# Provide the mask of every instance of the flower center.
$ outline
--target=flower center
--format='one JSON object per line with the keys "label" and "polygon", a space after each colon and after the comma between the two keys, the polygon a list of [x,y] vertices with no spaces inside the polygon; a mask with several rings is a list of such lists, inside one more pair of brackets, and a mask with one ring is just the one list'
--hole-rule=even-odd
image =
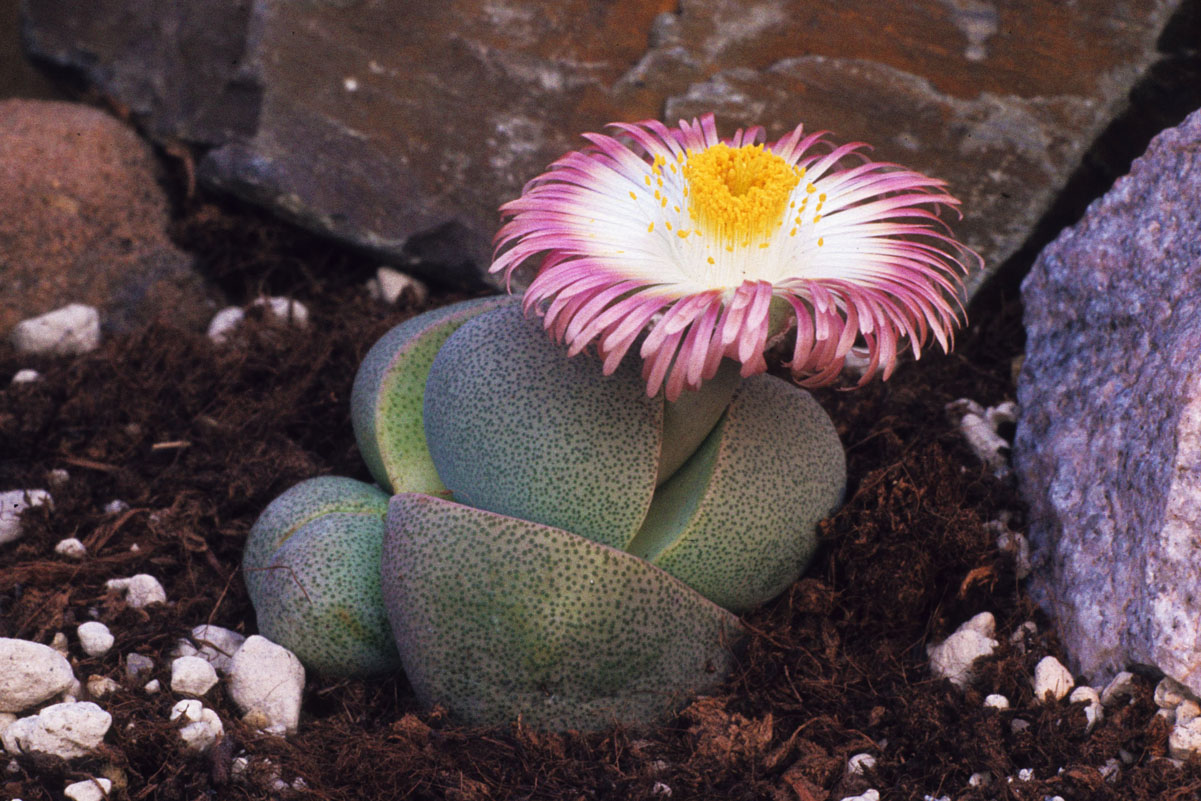
{"label": "flower center", "polygon": [[758,144],[732,148],[724,144],[717,144],[698,152],[689,152],[681,171],[688,182],[689,215],[703,232],[717,236],[724,244],[749,246],[753,240],[771,235],[782,224],[789,199],[801,177],[801,170]]}

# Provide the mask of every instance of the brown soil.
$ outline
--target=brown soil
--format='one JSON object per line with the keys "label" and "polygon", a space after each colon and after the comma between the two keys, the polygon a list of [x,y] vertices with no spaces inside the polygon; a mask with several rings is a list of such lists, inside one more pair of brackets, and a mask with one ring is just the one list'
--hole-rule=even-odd
{"label": "brown soil", "polygon": [[[125,676],[123,654],[140,653],[155,659],[155,676],[167,686],[172,646],[195,625],[206,622],[253,634],[256,623],[238,570],[243,542],[257,515],[277,494],[310,475],[337,474],[369,480],[351,435],[347,399],[357,364],[378,336],[419,308],[384,308],[359,289],[376,265],[244,209],[195,200],[184,204],[174,235],[181,247],[196,253],[209,280],[243,302],[262,292],[293,295],[309,306],[313,325],[302,335],[256,317],[233,347],[220,347],[163,319],[107,342],[93,354],[71,359],[28,359],[0,345],[0,489],[48,487],[55,507],[25,513],[26,536],[0,553],[0,635],[48,642],[58,630],[69,633],[77,676],[105,675],[123,687],[101,703],[115,718],[101,754],[71,764],[18,758],[0,777],[0,794],[32,801],[60,798],[65,781],[106,774],[129,799],[275,798],[360,799],[753,799],[835,801],[874,786],[883,799],[1201,799],[1201,763],[1181,767],[1165,759],[1168,730],[1150,701],[1155,676],[1140,676],[1137,698],[1086,734],[1082,705],[1036,703],[1030,686],[1034,666],[1043,655],[1065,656],[984,524],[1009,511],[1021,531],[1021,504],[1012,486],[981,465],[948,421],[944,405],[963,396],[989,406],[1014,397],[1013,360],[1022,352],[1020,313],[1011,285],[986,291],[954,353],[904,366],[892,380],[852,392],[824,391],[818,396],[837,423],[849,457],[849,501],[822,529],[823,546],[809,574],[782,596],[746,617],[754,634],[739,669],[716,696],[698,700],[676,719],[651,730],[545,736],[525,729],[469,730],[417,705],[403,677],[380,681],[309,681],[299,734],[285,741],[259,735],[239,722],[237,709],[220,687],[207,700],[226,724],[226,740],[205,757],[185,753],[166,718],[175,700],[169,691],[149,696]],[[995,613],[1002,645],[965,692],[930,676],[924,649],[982,610]],[[172,603],[143,610],[128,608],[103,582],[141,572],[159,577]],[[94,614],[116,634],[116,647],[100,658],[82,656],[73,629]],[[54,555],[53,546],[66,536],[82,539],[90,553],[81,563]],[[878,759],[865,777],[846,778],[847,758],[865,751]],[[24,366],[43,372],[40,382],[8,387],[8,377]],[[983,697],[994,691],[1007,695],[1014,706],[1004,713],[982,707]],[[1014,644],[1010,633],[1033,618],[1040,633]],[[1105,781],[1100,770],[1112,758],[1122,765],[1117,781]],[[967,779],[980,770],[992,773],[992,784],[972,789]],[[249,773],[232,776],[233,758],[251,756]],[[104,514],[114,498],[129,503],[128,512]],[[66,482],[52,486],[51,470],[68,470]],[[430,307],[461,297],[435,293]],[[288,784],[302,789],[274,789],[276,775]]]}

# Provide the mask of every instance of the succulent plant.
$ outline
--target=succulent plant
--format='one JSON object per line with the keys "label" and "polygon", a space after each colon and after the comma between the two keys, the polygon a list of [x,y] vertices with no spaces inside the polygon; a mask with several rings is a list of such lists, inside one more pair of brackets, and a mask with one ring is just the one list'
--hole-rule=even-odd
{"label": "succulent plant", "polygon": [[[651,723],[722,680],[735,662],[742,614],[774,597],[800,576],[815,552],[817,523],[838,506],[846,483],[844,455],[833,423],[805,389],[764,373],[766,344],[794,325],[793,375],[812,384],[828,383],[854,349],[889,374],[906,339],[916,353],[930,335],[949,348],[960,271],[976,256],[944,233],[936,209],[956,204],[938,182],[898,167],[865,161],[841,165],[859,146],[829,147],[799,129],[765,149],[755,128],[720,141],[708,116],[671,130],[656,122],[618,126],[626,141],[590,134],[591,148],[564,157],[505,208],[494,272],[541,261],[523,304],[507,297],[468,301],[418,316],[387,332],[366,356],[352,390],[352,420],[360,451],[380,490],[350,479],[323,478],[301,483],[269,506],[253,529],[245,554],[246,581],[263,631],[321,673],[356,675],[394,669],[398,659],[423,703],[440,704],[465,723],[495,725],[522,717],[528,725],[558,729]],[[633,347],[643,358],[642,369],[624,355]]]}

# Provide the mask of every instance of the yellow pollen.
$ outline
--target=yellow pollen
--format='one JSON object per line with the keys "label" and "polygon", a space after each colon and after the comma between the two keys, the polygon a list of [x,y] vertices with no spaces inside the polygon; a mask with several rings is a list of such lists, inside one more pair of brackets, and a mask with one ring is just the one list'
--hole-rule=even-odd
{"label": "yellow pollen", "polygon": [[686,239],[690,232],[686,229],[682,229],[677,231],[677,235],[682,239]]}
{"label": "yellow pollen", "polygon": [[793,227],[790,232],[789,236],[795,236],[797,232],[798,229],[795,227]]}
{"label": "yellow pollen", "polygon": [[648,233],[653,232],[654,228],[654,221],[650,222],[647,229]]}
{"label": "yellow pollen", "polygon": [[660,200],[661,198],[661,194],[659,190],[654,191],[654,196],[656,200]]}
{"label": "yellow pollen", "polygon": [[725,144],[717,144],[695,153],[690,151],[682,171],[686,180],[685,197],[692,189],[688,212],[698,228],[726,242],[729,250],[735,242],[747,247],[752,239],[769,238],[783,223],[792,193],[800,181],[799,170],[777,155],[756,144],[733,149]]}
{"label": "yellow pollen", "polygon": [[824,238],[819,238],[817,242],[818,246],[823,246],[824,244]]}
{"label": "yellow pollen", "polygon": [[630,191],[629,194],[630,198],[634,200],[637,200],[637,195],[634,191]]}
{"label": "yellow pollen", "polygon": [[651,185],[651,180],[650,175],[645,175],[644,178],[646,184],[649,188]]}
{"label": "yellow pollen", "polygon": [[667,229],[667,230],[672,231],[673,227],[670,221],[665,221],[665,225]]}
{"label": "yellow pollen", "polygon": [[821,214],[816,214],[813,220],[815,224],[819,222],[821,218]]}
{"label": "yellow pollen", "polygon": [[715,260],[712,256],[708,256],[707,259],[708,263],[711,265],[715,264]]}
{"label": "yellow pollen", "polygon": [[810,182],[806,187],[806,193],[811,194],[816,191],[816,187]]}
{"label": "yellow pollen", "polygon": [[824,203],[827,198],[827,194],[825,193],[821,193],[818,198],[820,202]]}

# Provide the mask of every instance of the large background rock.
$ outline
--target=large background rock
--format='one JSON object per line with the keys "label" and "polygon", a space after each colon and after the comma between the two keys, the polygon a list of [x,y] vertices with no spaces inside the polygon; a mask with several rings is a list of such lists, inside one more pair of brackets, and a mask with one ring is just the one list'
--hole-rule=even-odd
{"label": "large background rock", "polygon": [[1132,662],[1152,664],[1201,693],[1201,420],[1201,110],[1178,127],[1161,134],[1125,178],[1042,253],[1023,286],[1028,351],[1017,388],[1021,410],[1014,450],[1017,473],[1030,508],[1030,531],[1035,563],[1031,591],[1053,616],[1078,669],[1097,682]]}
{"label": "large background rock", "polygon": [[175,247],[166,233],[170,207],[157,179],[157,164],[151,148],[133,130],[102,111],[87,106],[59,101],[0,100],[0,337],[5,337],[17,322],[75,302],[99,308],[105,331],[123,330],[166,312],[177,324],[201,327],[212,311],[190,257]]}
{"label": "large background rock", "polygon": [[943,177],[964,201],[967,217],[957,231],[994,266],[1018,248],[1101,129],[1112,119],[1136,78],[1154,60],[1156,40],[1179,0],[992,3],[987,0],[849,1],[833,4],[786,0],[456,0],[438,3],[256,0],[201,0],[188,4],[147,3],[143,0],[100,0],[86,5],[26,0],[27,38],[37,56],[80,69],[133,111],[153,135],[216,146],[200,164],[202,179],[274,208],[306,225],[399,259],[406,255],[486,263],[498,207],[563,151],[581,144],[578,134],[612,121],[718,112],[723,129],[762,122],[774,139],[799,122],[876,145],[876,155]]}

